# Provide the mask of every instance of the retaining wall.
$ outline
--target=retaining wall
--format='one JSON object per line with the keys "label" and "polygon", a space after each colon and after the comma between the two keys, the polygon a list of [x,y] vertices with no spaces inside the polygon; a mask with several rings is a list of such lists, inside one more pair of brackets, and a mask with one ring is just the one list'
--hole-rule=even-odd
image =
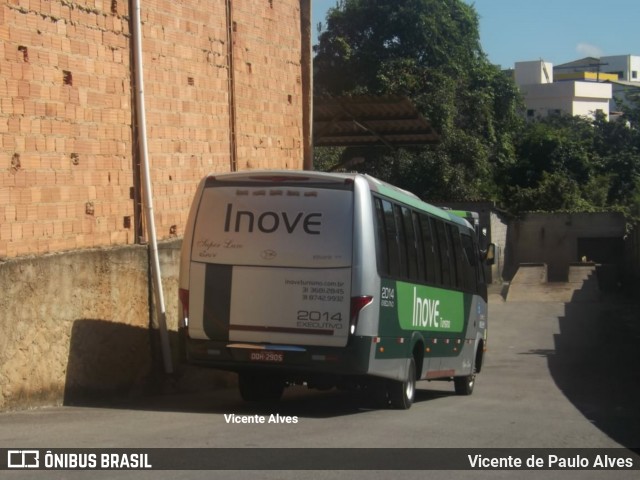
{"label": "retaining wall", "polygon": [[[148,254],[145,246],[123,246],[15,259],[0,263],[0,409],[18,408],[75,402],[85,398],[129,394],[150,384],[161,370],[157,340],[149,309]],[[175,353],[177,322],[177,272],[180,241],[161,244],[160,250],[167,317]]]}

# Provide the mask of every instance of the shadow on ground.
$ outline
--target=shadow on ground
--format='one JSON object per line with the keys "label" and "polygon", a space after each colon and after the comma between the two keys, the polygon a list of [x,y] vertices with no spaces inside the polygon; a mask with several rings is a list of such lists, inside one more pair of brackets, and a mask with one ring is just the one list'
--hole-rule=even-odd
{"label": "shadow on ground", "polygon": [[73,323],[67,364],[64,393],[64,405],[72,405],[93,402],[100,402],[124,396],[143,381],[150,368],[151,351],[150,334],[148,329],[99,319],[78,319]]}
{"label": "shadow on ground", "polygon": [[559,318],[560,333],[554,336],[555,349],[528,352],[547,357],[550,372],[555,382],[564,394],[581,413],[598,428],[615,441],[628,448],[640,448],[640,318],[638,305],[618,297],[602,296],[598,301],[586,300],[585,292],[577,291],[571,302],[565,304],[565,315]]}
{"label": "shadow on ground", "polygon": [[[358,392],[333,390],[319,391],[296,386],[286,389],[283,397],[279,402],[254,403],[242,401],[236,388],[227,388],[191,393],[180,392],[135,399],[119,404],[111,404],[110,408],[118,407],[151,411],[166,411],[192,413],[225,414],[231,412],[240,415],[268,415],[275,413],[285,416],[296,416],[300,418],[329,418],[360,414],[371,411],[384,411],[385,409],[373,405]],[[429,390],[416,390],[415,404],[443,399],[453,395],[453,393]]]}
{"label": "shadow on ground", "polygon": [[[199,413],[269,414],[276,411],[282,415],[315,418],[331,417],[354,414],[375,409],[365,394],[332,390],[324,392],[310,390],[305,387],[293,387],[286,389],[283,399],[276,404],[258,404],[246,403],[240,398],[235,373],[182,365],[174,358],[175,374],[164,376],[157,332],[143,328],[94,319],[82,319],[73,323],[64,394],[64,405],[103,408],[122,408],[155,411],[169,411]],[[451,393],[434,390],[417,390],[415,403],[426,402],[454,394],[452,386]],[[170,340],[174,352],[178,350],[178,334],[172,334]]]}

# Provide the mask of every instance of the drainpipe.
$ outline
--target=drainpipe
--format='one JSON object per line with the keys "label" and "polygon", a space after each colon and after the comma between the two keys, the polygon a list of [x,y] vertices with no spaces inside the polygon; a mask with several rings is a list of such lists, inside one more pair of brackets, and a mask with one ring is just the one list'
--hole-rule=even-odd
{"label": "drainpipe", "polygon": [[302,95],[302,106],[303,166],[303,170],[313,170],[313,82],[312,59],[311,22],[311,0],[301,0],[301,7],[300,11],[301,23],[301,63]]}
{"label": "drainpipe", "polygon": [[154,289],[157,317],[159,328],[162,353],[165,372],[170,375],[173,370],[169,340],[166,322],[166,313],[163,293],[153,208],[152,192],[148,154],[146,130],[146,117],[144,95],[140,10],[140,0],[132,0],[132,34],[135,84],[136,88],[136,114],[143,196],[143,200],[151,261],[152,275],[152,281]]}
{"label": "drainpipe", "polygon": [[230,157],[230,172],[238,171],[237,156],[236,105],[235,94],[234,40],[234,27],[232,5],[231,0],[226,0],[225,6],[226,10],[227,43],[228,93],[229,123]]}

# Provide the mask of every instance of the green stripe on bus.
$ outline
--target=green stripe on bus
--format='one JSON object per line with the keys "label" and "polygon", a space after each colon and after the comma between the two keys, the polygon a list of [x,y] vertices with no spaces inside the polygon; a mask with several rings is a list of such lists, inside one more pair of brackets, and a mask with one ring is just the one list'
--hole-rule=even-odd
{"label": "green stripe on bus", "polygon": [[450,211],[444,210],[423,201],[418,198],[388,186],[383,183],[375,184],[375,191],[387,197],[400,202],[417,209],[422,212],[428,213],[434,216],[462,225],[466,225],[459,216],[453,215]]}

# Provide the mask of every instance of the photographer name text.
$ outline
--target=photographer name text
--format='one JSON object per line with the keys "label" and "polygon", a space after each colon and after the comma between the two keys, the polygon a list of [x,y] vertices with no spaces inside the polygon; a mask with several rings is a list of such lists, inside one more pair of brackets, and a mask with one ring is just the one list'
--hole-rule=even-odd
{"label": "photographer name text", "polygon": [[225,422],[228,424],[296,424],[300,421],[297,416],[283,416],[278,414],[264,415],[239,415],[230,413],[232,414],[224,414]]}

